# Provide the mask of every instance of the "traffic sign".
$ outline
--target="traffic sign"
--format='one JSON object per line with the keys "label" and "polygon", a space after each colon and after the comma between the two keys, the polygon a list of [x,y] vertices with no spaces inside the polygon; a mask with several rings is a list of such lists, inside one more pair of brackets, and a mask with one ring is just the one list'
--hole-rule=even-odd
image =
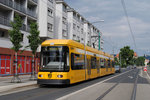
{"label": "traffic sign", "polygon": [[144,67],[144,72],[148,71],[147,70],[147,67]]}

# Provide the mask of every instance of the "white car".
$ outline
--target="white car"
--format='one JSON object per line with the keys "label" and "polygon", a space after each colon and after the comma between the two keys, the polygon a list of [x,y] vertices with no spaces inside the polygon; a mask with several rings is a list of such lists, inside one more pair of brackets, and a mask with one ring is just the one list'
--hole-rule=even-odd
{"label": "white car", "polygon": [[115,67],[115,71],[116,73],[120,73],[121,71],[121,69],[119,65],[116,65]]}

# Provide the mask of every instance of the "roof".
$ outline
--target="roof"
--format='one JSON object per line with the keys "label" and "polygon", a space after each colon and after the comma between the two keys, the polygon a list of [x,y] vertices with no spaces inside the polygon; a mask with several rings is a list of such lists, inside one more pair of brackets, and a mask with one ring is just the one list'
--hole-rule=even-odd
{"label": "roof", "polygon": [[[41,46],[45,46],[56,45],[56,46],[61,45],[67,45],[75,47],[82,49],[84,49],[84,44],[82,44],[73,40],[69,39],[50,39],[52,40],[47,40],[42,43]],[[88,46],[85,47],[85,48],[87,51],[96,53],[102,55],[113,58],[113,56],[107,53],[105,53],[103,52]]]}
{"label": "roof", "polygon": [[42,43],[42,46],[50,46],[50,44],[59,45],[67,45],[74,46],[80,48],[84,48],[84,45],[78,42],[72,40],[66,39],[50,39],[52,40],[47,40]]}

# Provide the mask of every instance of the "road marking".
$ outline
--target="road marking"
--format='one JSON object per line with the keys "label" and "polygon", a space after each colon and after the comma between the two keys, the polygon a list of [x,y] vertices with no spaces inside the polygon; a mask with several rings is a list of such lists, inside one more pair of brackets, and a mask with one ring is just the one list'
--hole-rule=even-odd
{"label": "road marking", "polygon": [[131,76],[127,76],[132,79],[134,78]]}
{"label": "road marking", "polygon": [[92,85],[79,90],[75,92],[69,94],[61,97],[55,100],[64,100],[69,97],[76,94],[77,93],[81,92],[92,87],[97,86],[95,85],[99,85],[103,83],[104,83],[104,82],[114,78],[122,75],[131,71],[133,70],[128,70],[130,71],[127,71],[118,75],[111,77],[100,82]]}
{"label": "road marking", "polygon": [[150,77],[148,73],[146,72],[149,79],[150,79]]}

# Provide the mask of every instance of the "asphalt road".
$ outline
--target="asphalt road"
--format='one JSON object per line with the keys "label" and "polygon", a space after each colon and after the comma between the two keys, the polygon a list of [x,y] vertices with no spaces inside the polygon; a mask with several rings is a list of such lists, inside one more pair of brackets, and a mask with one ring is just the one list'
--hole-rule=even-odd
{"label": "asphalt road", "polygon": [[[142,88],[147,88],[145,85],[149,85],[149,83],[145,77],[146,77],[146,74],[144,73],[141,74],[141,72],[139,69],[135,69],[127,72],[126,70],[123,70],[123,73],[119,74],[118,73],[116,74],[103,77],[95,79],[88,81],[83,82],[69,86],[65,87],[51,86],[42,86],[44,87],[33,86],[27,89],[28,90],[24,89],[23,91],[20,91],[20,89],[13,90],[18,93],[11,93],[14,91],[10,91],[11,94],[8,94],[0,96],[0,100],[54,100],[58,99],[63,100],[62,97],[67,97],[68,100],[102,100],[100,99],[107,100],[132,100],[130,99],[134,97],[138,100],[142,100],[141,96],[140,95],[142,91],[138,91]],[[150,93],[149,90],[148,89],[145,91]],[[109,80],[105,81],[103,81],[107,79],[109,79]],[[111,77],[115,77],[111,79],[110,79]],[[99,84],[98,83],[102,82],[103,83]],[[136,92],[134,93],[133,91],[135,90]],[[137,94],[140,96],[139,98],[137,95]],[[142,85],[140,84],[144,84],[144,86]],[[147,99],[142,99],[144,100],[146,100]],[[99,85],[94,85],[97,84],[98,84]],[[147,98],[149,98],[148,95]],[[65,100],[67,98],[63,99]],[[137,83],[136,85],[134,84]],[[137,85],[139,84],[140,86]],[[82,90],[84,91],[79,91]],[[72,94],[74,95],[69,95]]]}

